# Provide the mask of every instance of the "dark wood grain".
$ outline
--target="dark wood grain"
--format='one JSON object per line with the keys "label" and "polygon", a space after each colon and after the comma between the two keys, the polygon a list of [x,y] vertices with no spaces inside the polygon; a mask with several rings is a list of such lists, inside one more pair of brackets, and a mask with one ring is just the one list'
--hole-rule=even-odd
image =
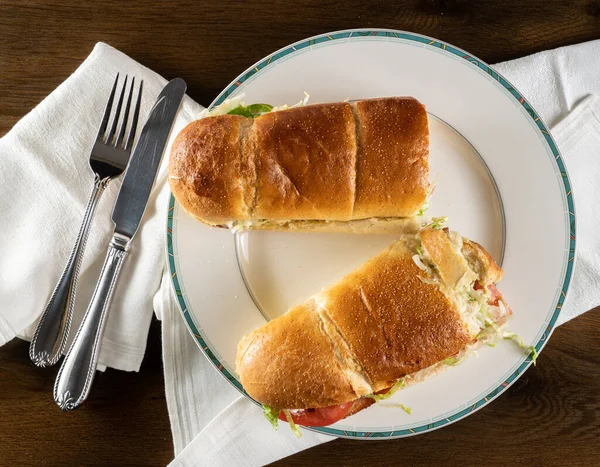
{"label": "dark wood grain", "polygon": [[25,112],[33,107],[67,77],[89,53],[97,41],[107,42],[168,78],[182,75],[188,83],[189,94],[202,104],[208,104],[222,88],[246,68],[267,54],[290,43],[318,33],[355,27],[389,27],[427,34],[457,45],[489,62],[505,60],[546,49],[600,37],[600,0],[483,0],[475,1],[453,0],[402,0],[398,1],[354,0],[295,1],[263,0],[243,2],[230,0],[178,1],[163,2],[96,0],[89,2],[61,2],[53,0],[0,0],[0,89],[3,98],[0,119],[0,134],[8,130]]}
{"label": "dark wood grain", "polygon": [[104,373],[97,373],[93,390],[82,409],[63,414],[53,401],[52,392],[58,368],[39,369],[30,362],[28,356],[28,342],[16,339],[0,348],[0,466],[35,465],[166,465],[173,457],[173,447],[165,399],[161,352],[160,323],[154,319],[149,336],[148,351],[139,373],[117,371],[109,369]]}
{"label": "dark wood grain", "polygon": [[[423,33],[448,41],[492,63],[559,46],[600,38],[600,0],[476,0],[406,0],[402,1],[338,0],[280,2],[276,0],[247,2],[224,0],[144,2],[125,1],[61,2],[49,0],[0,0],[0,136],[74,71],[98,41],[107,42],[166,77],[184,76],[191,96],[205,106],[240,72],[267,54],[290,43],[318,33],[354,27],[387,27]],[[414,438],[383,442],[334,441],[281,461],[278,465],[514,465],[597,465],[600,451],[597,439],[600,434],[600,310],[596,310],[558,329],[543,352],[537,368],[532,368],[494,403],[455,425]],[[26,342],[14,341],[0,349],[0,465],[165,465],[172,457],[172,444],[165,403],[160,353],[160,324],[153,322],[148,353],[140,374],[109,371],[98,376],[90,401],[79,411],[61,415],[50,397],[56,369],[37,370],[28,362]]]}

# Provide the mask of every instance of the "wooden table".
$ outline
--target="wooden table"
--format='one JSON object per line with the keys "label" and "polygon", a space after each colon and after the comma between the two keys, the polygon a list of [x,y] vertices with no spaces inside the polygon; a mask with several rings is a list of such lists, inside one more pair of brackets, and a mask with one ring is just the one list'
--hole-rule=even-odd
{"label": "wooden table", "polygon": [[[559,46],[600,38],[600,2],[595,0],[482,0],[475,2],[456,0],[420,0],[402,1],[344,0],[279,2],[275,1],[238,2],[229,0],[143,2],[98,0],[87,2],[0,0],[0,135],[4,134],[27,112],[55,88],[83,61],[97,41],[106,41],[167,78],[182,76],[188,83],[188,93],[199,102],[207,105],[238,73],[267,54],[287,44],[318,33],[355,27],[386,27],[418,32],[446,40],[492,63]],[[600,308],[558,328],[535,367],[531,369],[495,402],[459,423],[425,435],[407,439],[369,442],[337,440],[281,461],[279,465],[325,464],[330,465],[511,465],[591,465],[599,463],[600,409]],[[28,343],[16,340],[0,349],[0,465],[46,464],[51,465],[105,465],[166,464],[174,457],[164,394],[160,345],[160,323],[152,323],[148,351],[140,373],[108,371],[97,378],[92,396],[83,409],[62,415],[50,397],[56,369],[37,369],[27,360]]]}

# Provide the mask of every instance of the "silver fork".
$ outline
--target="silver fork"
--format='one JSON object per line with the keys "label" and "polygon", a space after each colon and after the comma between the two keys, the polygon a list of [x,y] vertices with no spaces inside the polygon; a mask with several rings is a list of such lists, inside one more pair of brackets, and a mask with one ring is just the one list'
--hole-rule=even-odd
{"label": "silver fork", "polygon": [[[95,175],[93,188],[74,247],[59,281],[55,288],[38,324],[29,349],[29,355],[34,364],[41,367],[53,365],[59,360],[65,347],[70,328],[80,267],[94,213],[101,197],[110,181],[121,174],[128,164],[139,117],[143,81],[140,82],[136,103],[126,140],[125,136],[136,78],[132,78],[123,115],[121,112],[126,91],[128,77],[125,76],[111,126],[108,131],[111,112],[119,78],[117,73],[106,107],[100,128],[90,156],[90,166]],[[120,121],[119,130],[116,129]]]}

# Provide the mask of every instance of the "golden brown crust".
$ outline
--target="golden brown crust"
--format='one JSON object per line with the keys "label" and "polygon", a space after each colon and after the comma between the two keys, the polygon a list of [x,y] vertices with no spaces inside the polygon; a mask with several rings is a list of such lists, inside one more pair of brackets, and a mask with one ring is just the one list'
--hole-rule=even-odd
{"label": "golden brown crust", "polygon": [[412,252],[399,240],[383,253],[369,261],[335,285],[319,294],[318,303],[325,308],[363,367],[371,382],[373,392],[392,386],[399,378],[427,367],[460,351],[469,341],[469,337],[457,311],[452,304],[436,285],[424,283],[419,277],[424,274],[412,260]]}
{"label": "golden brown crust", "polygon": [[354,117],[350,105],[345,103],[315,105],[266,114],[255,120],[254,131],[256,135],[255,160],[257,175],[257,198],[253,219],[321,219],[344,220],[352,218],[352,210],[354,195],[355,161],[356,149]]}
{"label": "golden brown crust", "polygon": [[321,328],[320,320],[314,309],[314,302],[309,301],[293,308],[285,314],[261,327],[243,338],[238,345],[236,367],[245,390],[254,398],[264,404],[280,408],[311,408],[335,405],[353,400],[358,397],[345,376],[332,349],[330,341]]}
{"label": "golden brown crust", "polygon": [[[419,239],[430,255],[429,259],[450,283],[461,283],[459,277],[474,276],[468,282],[500,279],[502,271],[479,244],[462,238],[455,232],[425,229],[416,236],[404,237],[332,286],[315,295],[306,302],[243,338],[238,347],[237,371],[247,392],[259,401],[272,406],[292,409],[324,407],[356,400],[349,415],[369,406],[373,400],[362,396],[387,390],[403,377],[429,367],[463,350],[474,339],[452,296],[463,296],[444,282],[434,282],[417,266],[412,258]],[[477,276],[467,264],[476,265],[484,276]],[[454,274],[455,262],[459,263],[460,273]],[[461,246],[467,260],[461,255]]]}
{"label": "golden brown crust", "polygon": [[220,224],[232,218],[248,219],[248,209],[244,201],[243,187],[241,181],[240,129],[246,118],[233,115],[226,115],[219,117],[209,117],[190,123],[178,135],[173,143],[169,164],[169,182],[171,190],[176,198],[186,211],[210,224]]}
{"label": "golden brown crust", "polygon": [[428,188],[428,123],[424,106],[414,99],[393,97],[358,102],[354,104],[342,103],[320,104],[270,113],[254,119],[228,115],[204,118],[189,125],[178,135],[172,149],[169,167],[171,188],[178,201],[187,212],[206,223],[213,225],[249,219],[343,221],[373,217],[406,217],[415,216],[426,199]]}
{"label": "golden brown crust", "polygon": [[290,408],[322,407],[347,402],[392,386],[399,378],[427,367],[460,351],[470,340],[460,316],[452,304],[436,285],[426,284],[419,278],[423,273],[412,260],[412,253],[400,239],[385,251],[342,279],[339,283],[321,292],[303,304],[255,331],[243,339],[238,348],[237,370],[247,392],[260,402],[277,407]]}
{"label": "golden brown crust", "polygon": [[494,260],[491,256],[481,245],[476,242],[463,238],[463,243],[462,252],[472,270],[478,275],[478,282],[482,285],[494,284],[502,279],[503,275],[503,270]]}
{"label": "golden brown crust", "polygon": [[414,98],[382,98],[355,102],[357,121],[359,148],[357,163],[356,199],[354,210],[355,218],[378,216],[396,216],[401,217],[415,215],[426,200],[428,192],[428,168],[429,138],[428,117],[424,106]]}
{"label": "golden brown crust", "polygon": [[[441,271],[447,267],[453,270],[453,262],[459,261],[461,272],[467,262],[460,252],[460,247],[488,278],[500,279],[501,270],[481,246],[452,232],[425,229],[416,236],[404,237],[332,286],[315,295],[306,302],[243,338],[238,347],[237,371],[247,392],[260,402],[277,407],[294,409],[323,407],[357,400],[350,413],[355,413],[371,404],[372,399],[360,397],[391,388],[400,378],[431,366],[463,350],[473,338],[451,295],[463,296],[447,285],[428,281],[429,277],[413,261],[418,238],[431,255],[430,261]],[[468,276],[485,282],[466,266]],[[455,283],[461,280],[446,279]]]}

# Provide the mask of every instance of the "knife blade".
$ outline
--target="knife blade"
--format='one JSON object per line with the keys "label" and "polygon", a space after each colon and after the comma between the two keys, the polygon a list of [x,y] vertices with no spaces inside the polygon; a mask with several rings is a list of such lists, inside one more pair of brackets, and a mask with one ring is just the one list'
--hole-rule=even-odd
{"label": "knife blade", "polygon": [[149,117],[143,128],[137,145],[133,152],[132,156],[124,177],[123,182],[112,212],[112,219],[115,224],[115,233],[129,240],[133,238],[138,228],[144,213],[160,162],[177,112],[186,90],[186,84],[182,79],[178,78],[169,82],[162,91],[152,109]]}
{"label": "knife blade", "polygon": [[178,110],[186,90],[186,83],[178,78],[169,82],[161,92],[143,128],[137,145],[133,152],[119,193],[112,214],[112,219],[115,225],[114,231],[99,279],[80,327],[60,369],[54,387],[54,398],[59,407],[64,411],[76,409],[87,397],[92,384],[97,366],[100,345],[112,295],[131,242],[141,222],[164,150]]}

